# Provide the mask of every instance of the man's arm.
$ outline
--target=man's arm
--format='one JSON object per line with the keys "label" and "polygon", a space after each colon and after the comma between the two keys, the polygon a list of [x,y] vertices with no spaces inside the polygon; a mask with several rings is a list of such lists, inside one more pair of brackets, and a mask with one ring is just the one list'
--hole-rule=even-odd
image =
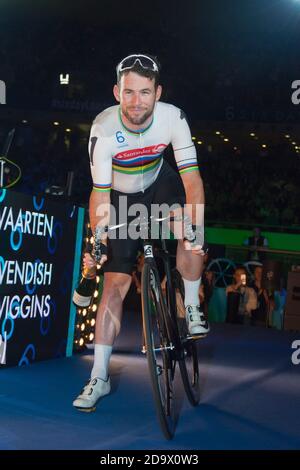
{"label": "man's arm", "polygon": [[172,136],[171,141],[173,148],[175,158],[180,175],[182,179],[186,195],[186,201],[185,214],[190,220],[193,225],[197,226],[197,231],[196,235],[197,241],[197,245],[203,245],[204,241],[204,207],[205,199],[202,179],[199,171],[196,150],[191,136],[191,132],[184,113],[176,107],[171,108]]}
{"label": "man's arm", "polygon": [[191,218],[192,224],[204,226],[204,213],[205,197],[203,183],[199,170],[194,170],[194,171],[187,173],[181,175],[186,195],[186,207],[187,215]]}
{"label": "man's arm", "polygon": [[[91,131],[89,143],[89,152],[91,172],[93,180],[93,189],[90,196],[89,205],[89,211],[90,223],[94,238],[94,242],[93,255],[96,259],[101,258],[100,264],[107,259],[106,254],[107,249],[103,245],[107,245],[107,233],[104,228],[109,225],[110,217],[110,193],[112,177],[112,158],[110,146],[110,141],[99,124],[93,124]],[[105,253],[105,257],[101,256]]]}
{"label": "man's arm", "polygon": [[[99,192],[95,190],[92,190],[89,201],[89,211],[90,223],[93,234],[97,226],[105,227],[109,225],[110,213],[110,192]],[[105,241],[107,237],[107,232],[102,236]]]}
{"label": "man's arm", "polygon": [[90,196],[89,207],[89,211],[91,227],[94,233],[94,231],[97,225],[104,227],[109,224],[109,215],[110,193],[112,178],[112,158],[110,144],[110,139],[105,134],[102,128],[99,124],[93,124],[90,135],[89,144],[89,150],[90,166],[93,183],[93,189]]}
{"label": "man's arm", "polygon": [[[110,192],[99,192],[93,189],[90,196],[89,203],[89,216],[91,229],[93,234],[95,234],[95,228],[100,226],[104,228],[109,224],[110,212]],[[107,261],[107,255],[102,251],[100,259],[94,259],[95,239],[94,241],[93,248],[91,253],[86,252],[84,256],[83,263],[84,267],[90,269],[94,267],[98,263],[101,265]],[[101,244],[107,245],[107,233],[103,229],[103,233],[101,237]],[[97,249],[99,246],[98,242]]]}

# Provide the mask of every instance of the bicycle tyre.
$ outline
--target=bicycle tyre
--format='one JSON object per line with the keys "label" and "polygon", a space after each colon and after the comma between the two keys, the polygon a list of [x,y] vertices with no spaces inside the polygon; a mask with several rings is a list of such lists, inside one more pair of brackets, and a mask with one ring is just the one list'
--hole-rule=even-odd
{"label": "bicycle tyre", "polygon": [[175,370],[175,364],[172,358],[172,351],[166,348],[170,346],[164,312],[165,306],[159,278],[159,274],[156,267],[146,263],[144,266],[142,274],[142,303],[143,325],[147,359],[153,395],[157,416],[164,435],[167,439],[172,439],[175,431],[175,427],[174,406],[173,382]]}
{"label": "bicycle tyre", "polygon": [[185,312],[184,305],[184,284],[181,275],[178,270],[174,269],[172,272],[172,284],[175,290],[176,302],[176,310],[177,308],[176,316],[182,349],[182,353],[178,361],[183,384],[188,400],[192,406],[198,406],[200,399],[199,367],[197,343],[192,339],[186,339],[188,333],[187,328],[186,319],[182,317],[182,312]]}

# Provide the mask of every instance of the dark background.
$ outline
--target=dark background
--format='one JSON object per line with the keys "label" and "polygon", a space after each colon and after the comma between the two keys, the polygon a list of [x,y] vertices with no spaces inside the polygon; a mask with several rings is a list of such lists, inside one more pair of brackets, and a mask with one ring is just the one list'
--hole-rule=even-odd
{"label": "dark background", "polygon": [[[119,60],[130,53],[145,52],[157,56],[162,64],[163,101],[170,102],[186,111],[194,135],[207,196],[207,220],[281,226],[300,226],[299,204],[300,106],[291,102],[291,83],[300,78],[300,0],[257,0],[117,1],[37,1],[7,0],[0,3],[0,78],[7,82],[7,106],[0,106],[0,145],[11,127],[17,127],[16,137],[9,155],[22,169],[22,178],[16,189],[25,192],[40,193],[52,184],[65,186],[68,171],[75,171],[74,200],[86,205],[91,187],[91,181],[86,150],[90,125],[96,114],[114,103],[112,88],[115,81],[115,67]],[[70,73],[70,84],[66,88],[59,84],[59,73]],[[58,129],[53,126],[54,120],[59,122]]]}
{"label": "dark background", "polygon": [[174,100],[194,119],[225,119],[225,106],[234,105],[237,113],[256,111],[258,116],[261,111],[295,111],[290,99],[292,81],[300,77],[299,45],[300,17],[300,2],[296,0],[259,0],[163,1],[88,1],[76,0],[72,2],[20,0],[1,1],[0,11],[1,41],[0,57],[1,61],[1,77],[7,77],[8,89],[8,104],[48,107],[56,93],[57,73],[70,72],[81,85],[74,94],[78,98],[107,103],[112,102],[111,88],[115,80],[114,68],[122,57],[132,52],[148,52],[158,56],[162,64],[162,81],[166,86],[164,100]]}

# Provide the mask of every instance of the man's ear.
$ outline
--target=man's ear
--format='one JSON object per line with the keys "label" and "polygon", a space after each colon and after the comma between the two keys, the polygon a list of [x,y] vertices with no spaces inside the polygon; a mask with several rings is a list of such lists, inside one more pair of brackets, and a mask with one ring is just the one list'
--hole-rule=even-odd
{"label": "man's ear", "polygon": [[116,100],[116,101],[120,102],[120,92],[119,87],[116,83],[113,88],[113,93]]}
{"label": "man's ear", "polygon": [[160,85],[159,84],[156,90],[156,101],[159,101],[160,98],[162,93],[162,86]]}

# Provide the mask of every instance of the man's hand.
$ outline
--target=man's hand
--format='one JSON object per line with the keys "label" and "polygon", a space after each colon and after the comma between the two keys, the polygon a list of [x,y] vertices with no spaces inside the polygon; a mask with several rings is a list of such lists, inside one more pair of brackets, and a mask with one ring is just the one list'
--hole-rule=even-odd
{"label": "man's hand", "polygon": [[86,269],[91,269],[97,266],[95,261],[90,254],[86,252],[85,254],[84,252],[83,263],[83,267]]}
{"label": "man's hand", "polygon": [[184,243],[184,249],[187,251],[192,251],[193,254],[198,255],[204,256],[207,253],[203,250],[203,246],[199,245],[197,245],[193,246],[188,240],[184,240],[183,245]]}
{"label": "man's hand", "polygon": [[[90,269],[97,266],[97,263],[91,255],[90,253],[85,253],[84,256],[83,260],[83,264],[84,268]],[[107,255],[102,255],[99,263],[101,267],[107,260]]]}
{"label": "man's hand", "polygon": [[193,254],[204,256],[207,250],[205,250],[203,233],[201,234],[203,231],[201,227],[194,225],[190,222],[188,218],[185,218],[184,223],[184,249],[187,251],[192,251]]}

